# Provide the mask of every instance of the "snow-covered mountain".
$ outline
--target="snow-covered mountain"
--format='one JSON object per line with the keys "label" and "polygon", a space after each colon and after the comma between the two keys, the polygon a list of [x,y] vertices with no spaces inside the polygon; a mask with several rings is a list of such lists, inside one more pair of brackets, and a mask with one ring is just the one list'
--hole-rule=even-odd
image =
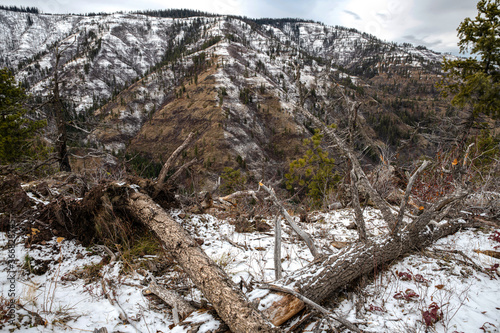
{"label": "snow-covered mountain", "polygon": [[49,97],[56,56],[60,55],[59,73],[63,80],[63,93],[71,116],[96,116],[100,121],[85,141],[116,153],[137,152],[153,157],[168,154],[191,130],[200,133],[197,151],[208,165],[222,167],[243,161],[254,169],[268,161],[281,163],[302,152],[302,139],[310,135],[311,128],[295,109],[305,107],[329,123],[345,124],[345,115],[339,99],[339,86],[364,103],[361,114],[370,135],[382,144],[395,145],[398,140],[407,139],[413,122],[424,119],[431,113],[438,113],[445,107],[438,98],[434,85],[440,73],[441,55],[424,48],[385,42],[356,30],[299,20],[279,19],[254,20],[230,16],[154,17],[142,14],[119,14],[86,16],[37,14],[0,10],[0,66],[8,66],[16,72],[16,76],[34,95],[43,100]]}

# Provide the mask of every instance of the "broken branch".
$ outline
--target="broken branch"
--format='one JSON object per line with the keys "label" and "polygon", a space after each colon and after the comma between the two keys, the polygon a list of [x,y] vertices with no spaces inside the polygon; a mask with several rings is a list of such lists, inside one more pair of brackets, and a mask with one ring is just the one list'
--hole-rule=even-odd
{"label": "broken branch", "polygon": [[317,249],[310,235],[302,230],[295,222],[282,204],[277,198],[275,194],[274,190],[266,186],[261,182],[258,184],[269,194],[271,199],[275,205],[279,207],[280,211],[285,218],[288,223],[292,228],[304,241],[308,247],[312,254],[314,258],[318,258],[320,256],[320,252]]}
{"label": "broken branch", "polygon": [[411,192],[414,183],[419,173],[425,169],[430,163],[430,162],[426,160],[421,165],[414,173],[410,178],[407,185],[404,197],[403,198],[400,205],[399,212],[397,219],[397,222],[392,232],[396,234],[398,234],[400,230],[405,211]]}
{"label": "broken branch", "polygon": [[153,280],[148,287],[143,293],[148,294],[153,294],[157,296],[174,309],[176,309],[181,317],[184,318],[192,312],[196,310],[193,306],[186,301],[177,293],[173,291],[164,288],[160,286]]}
{"label": "broken branch", "polygon": [[304,296],[297,292],[291,289],[279,286],[267,284],[260,285],[261,288],[286,293],[291,295],[297,298],[308,305],[331,318],[339,322],[345,326],[352,331],[361,333],[362,331],[356,327],[353,323],[342,317],[338,317],[323,307]]}
{"label": "broken branch", "polygon": [[186,149],[189,144],[193,141],[194,137],[194,132],[190,132],[188,136],[184,141],[171,155],[167,160],[163,166],[159,174],[156,184],[156,188],[154,196],[158,195],[162,188],[166,177],[169,171],[172,167],[175,161],[184,149]]}

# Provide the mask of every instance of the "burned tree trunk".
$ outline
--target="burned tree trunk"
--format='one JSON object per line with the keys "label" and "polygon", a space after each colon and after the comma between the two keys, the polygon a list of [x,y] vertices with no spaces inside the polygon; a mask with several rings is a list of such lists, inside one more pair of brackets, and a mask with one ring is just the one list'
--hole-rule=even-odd
{"label": "burned tree trunk", "polygon": [[60,83],[59,72],[59,63],[61,55],[57,49],[56,54],[56,59],[54,73],[53,102],[53,106],[55,111],[55,115],[57,126],[57,130],[56,149],[58,156],[59,167],[60,171],[66,171],[71,172],[71,168],[68,156],[67,143],[67,136],[65,115],[64,108],[63,104],[60,97],[60,91],[59,87]]}

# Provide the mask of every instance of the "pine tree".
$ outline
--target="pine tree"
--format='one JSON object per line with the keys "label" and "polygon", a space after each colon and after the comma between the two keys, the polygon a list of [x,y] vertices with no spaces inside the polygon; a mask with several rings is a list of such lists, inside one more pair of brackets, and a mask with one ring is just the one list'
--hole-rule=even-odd
{"label": "pine tree", "polygon": [[286,186],[288,190],[293,192],[297,189],[301,189],[305,188],[307,192],[306,195],[313,200],[313,205],[320,206],[323,200],[330,192],[334,190],[335,186],[340,180],[339,174],[334,170],[335,164],[334,158],[329,157],[329,153],[321,147],[323,135],[317,130],[312,138],[304,140],[304,146],[310,146],[303,157],[291,162],[289,166],[289,173],[285,174],[286,180]]}
{"label": "pine tree", "polygon": [[446,76],[441,83],[445,95],[450,93],[454,96],[452,102],[455,106],[462,107],[470,106],[472,108],[471,123],[480,114],[485,114],[495,118],[500,118],[500,0],[482,0],[477,3],[478,15],[473,19],[467,18],[458,26],[458,30],[460,52],[464,54],[468,52],[473,56],[466,59],[445,60],[443,66]]}
{"label": "pine tree", "polygon": [[31,140],[35,135],[37,130],[45,126],[45,121],[35,121],[27,118],[28,111],[23,104],[27,101],[27,96],[25,90],[20,85],[16,83],[14,77],[6,67],[0,70],[0,164],[6,164],[20,161],[23,157],[33,154],[31,150]]}

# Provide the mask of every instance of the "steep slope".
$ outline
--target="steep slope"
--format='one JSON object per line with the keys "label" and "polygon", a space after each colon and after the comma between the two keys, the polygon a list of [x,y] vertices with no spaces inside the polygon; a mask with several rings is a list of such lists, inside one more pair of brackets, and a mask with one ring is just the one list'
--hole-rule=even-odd
{"label": "steep slope", "polygon": [[[183,44],[188,38],[196,41],[200,26],[205,19],[201,18],[184,19],[156,18],[135,14],[117,14],[101,16],[89,16],[30,14],[0,10],[0,24],[3,35],[0,41],[0,66],[6,66],[17,69],[17,78],[30,88],[34,94],[46,97],[50,86],[50,76],[53,72],[56,52],[61,53],[60,70],[65,80],[65,93],[69,96],[76,112],[81,112],[101,101],[108,99],[142,76],[154,65],[162,61],[170,49],[177,48],[184,52]],[[196,47],[196,42],[186,47]]]}
{"label": "steep slope", "polygon": [[344,128],[346,121],[339,88],[364,104],[360,110],[361,126],[365,126],[371,140],[357,142],[373,158],[377,158],[379,148],[401,146],[402,140],[413,148],[399,151],[401,157],[416,156],[432,148],[432,143],[423,131],[413,136],[416,123],[428,125],[436,121],[434,117],[446,111],[446,105],[433,87],[440,74],[440,55],[424,48],[383,42],[372,36],[349,29],[296,20],[252,20],[238,17],[216,16],[177,18],[153,17],[137,14],[115,14],[102,16],[38,15],[0,10],[0,24],[6,28],[6,38],[0,41],[1,63],[17,69],[17,76],[41,100],[50,96],[50,78],[58,51],[61,55],[60,71],[65,81],[64,92],[70,114],[98,118],[97,124],[85,142],[118,154],[139,154],[160,163],[192,130],[198,133],[198,141],[189,153],[203,159],[205,167],[220,171],[223,166],[247,167],[259,173],[275,164],[275,171],[303,152],[302,140],[313,131],[297,109],[306,108],[327,122]]}

